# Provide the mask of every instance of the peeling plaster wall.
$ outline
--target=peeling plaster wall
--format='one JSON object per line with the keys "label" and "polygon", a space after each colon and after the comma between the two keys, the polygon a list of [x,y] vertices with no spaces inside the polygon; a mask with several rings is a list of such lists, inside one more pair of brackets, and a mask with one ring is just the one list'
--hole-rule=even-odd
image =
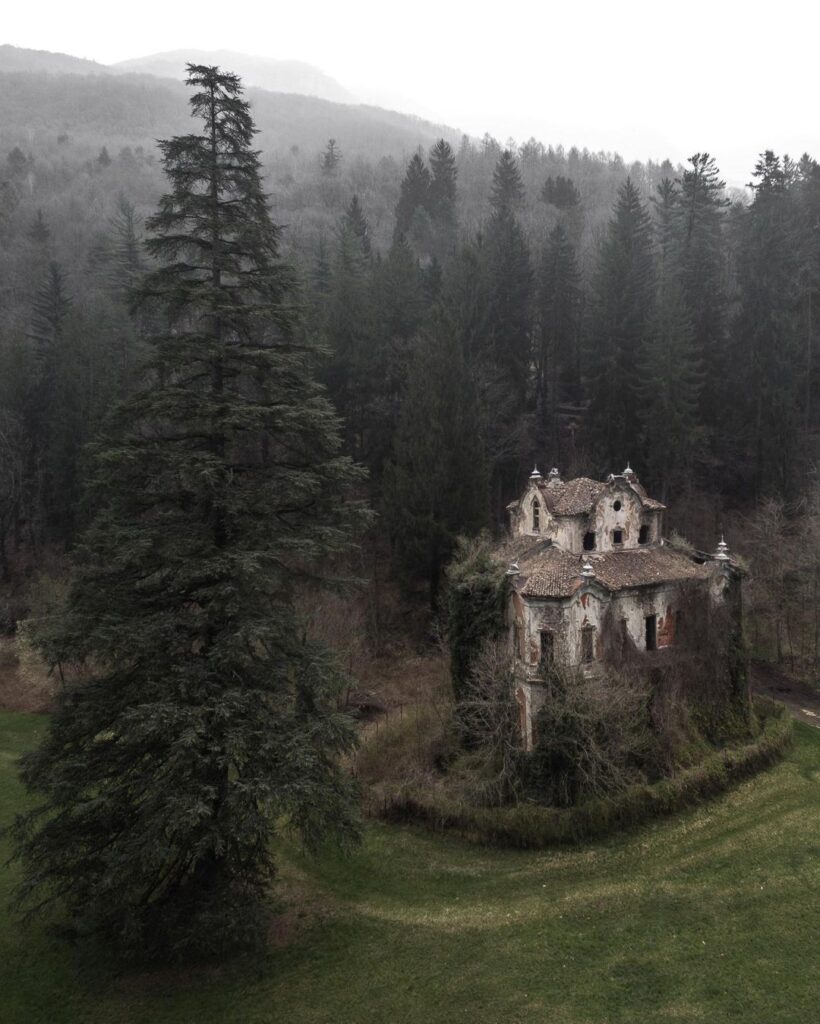
{"label": "peeling plaster wall", "polygon": [[517,666],[519,678],[538,678],[541,646],[540,634],[544,629],[553,633],[553,650],[556,660],[569,665],[582,665],[582,633],[585,628],[593,628],[594,660],[598,661],[603,655],[603,629],[606,617],[611,607],[613,623],[624,622],[631,639],[640,652],[646,648],[646,618],[654,614],[657,618],[656,636],[658,649],[674,645],[677,631],[677,615],[680,598],[680,588],[676,583],[627,591],[611,596],[593,581],[583,585],[573,597],[561,600],[526,601],[514,593],[511,604],[513,609],[512,620],[518,627]]}
{"label": "peeling plaster wall", "polygon": [[[599,500],[589,519],[588,529],[596,533],[596,551],[606,551],[632,549],[640,547],[639,540],[640,527],[645,523],[650,526],[649,543],[655,542],[660,538],[657,521],[658,513],[644,509],[640,498],[628,485],[615,483]],[[616,544],[613,539],[613,532],[618,529],[622,531],[623,538],[621,544]]]}

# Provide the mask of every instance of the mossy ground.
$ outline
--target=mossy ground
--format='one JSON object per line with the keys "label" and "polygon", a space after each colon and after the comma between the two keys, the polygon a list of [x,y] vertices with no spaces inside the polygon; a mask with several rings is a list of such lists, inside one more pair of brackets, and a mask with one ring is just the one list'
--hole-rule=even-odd
{"label": "mossy ground", "polygon": [[[441,1022],[587,1024],[690,1022],[761,1024],[808,1024],[816,1019],[817,950],[820,945],[820,730],[797,725],[793,747],[783,762],[696,809],[617,837],[576,848],[528,853],[484,848],[406,828],[369,825],[362,848],[349,859],[331,853],[312,861],[286,840],[279,843],[283,893],[293,906],[272,927],[276,940],[267,954],[208,969],[116,975],[102,954],[67,946],[38,924],[24,931],[4,907],[15,869],[5,868],[0,879],[0,986],[3,1023],[162,1024],[434,1024]],[[4,713],[0,717],[0,816],[4,821],[23,801],[14,770],[16,756],[34,742],[43,719]]]}

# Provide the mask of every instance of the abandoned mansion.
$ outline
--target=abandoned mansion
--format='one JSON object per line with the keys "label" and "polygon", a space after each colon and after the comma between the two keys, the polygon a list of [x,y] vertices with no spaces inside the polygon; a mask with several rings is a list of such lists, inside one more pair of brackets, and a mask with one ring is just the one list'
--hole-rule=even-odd
{"label": "abandoned mansion", "polygon": [[714,555],[699,555],[672,547],[663,537],[664,505],[649,497],[630,467],[602,482],[584,477],[563,481],[555,468],[545,478],[535,469],[521,498],[509,505],[511,538],[504,550],[509,585],[508,620],[514,656],[515,683],[525,747],[532,746],[532,721],[544,697],[544,665],[556,659],[590,672],[605,657],[604,636],[610,624],[639,651],[654,651],[674,646],[686,595],[694,593],[697,601],[722,603],[730,589],[739,595],[740,574],[728,555],[722,539]]}

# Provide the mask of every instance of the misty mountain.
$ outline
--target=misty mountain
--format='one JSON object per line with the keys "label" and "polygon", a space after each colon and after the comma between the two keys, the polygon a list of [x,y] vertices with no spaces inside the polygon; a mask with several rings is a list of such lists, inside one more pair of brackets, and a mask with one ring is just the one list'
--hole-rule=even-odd
{"label": "misty mountain", "polygon": [[0,47],[0,72],[28,72],[54,74],[79,74],[83,75],[108,73],[110,69],[106,66],[95,61],[55,52],[23,48],[3,43]]}
{"label": "misty mountain", "polygon": [[239,74],[247,85],[275,92],[296,93],[341,103],[356,103],[356,98],[335,80],[316,67],[304,62],[292,60],[280,60],[224,50],[213,51],[180,49],[132,59],[112,65],[113,70],[119,72],[136,72],[178,79],[185,78],[185,63],[216,65]]}
{"label": "misty mountain", "polygon": [[[16,145],[46,149],[55,144],[58,136],[69,136],[74,144],[99,148],[99,144],[153,146],[155,140],[188,131],[187,90],[182,82],[142,74],[88,75],[0,70],[0,135],[7,150]],[[300,94],[251,88],[247,91],[260,132],[260,148],[271,153],[296,149],[319,154],[330,137],[336,138],[345,159],[360,155],[403,156],[444,136],[454,142],[459,137],[455,129],[438,126],[415,117],[373,107],[345,104]]]}

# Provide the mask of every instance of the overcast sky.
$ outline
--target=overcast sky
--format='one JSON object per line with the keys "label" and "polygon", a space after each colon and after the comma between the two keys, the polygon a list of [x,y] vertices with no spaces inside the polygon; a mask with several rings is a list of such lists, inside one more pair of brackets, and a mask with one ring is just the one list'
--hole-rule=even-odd
{"label": "overcast sky", "polygon": [[796,156],[807,150],[820,160],[820,115],[818,111],[817,16],[806,12],[814,5],[785,0],[775,4],[732,0],[616,3],[597,0],[458,2],[443,0],[361,0],[219,3],[208,0],[142,0],[137,4],[50,1],[4,5],[0,42],[73,54],[107,63],[179,47],[224,48],[315,64],[364,100],[381,102],[436,119],[479,136],[488,130],[502,141],[511,136],[520,142],[533,135],[545,142],[617,151],[628,160],[650,157],[681,160],[697,150],[713,152],[730,184],[748,182],[757,153],[767,147]]}

